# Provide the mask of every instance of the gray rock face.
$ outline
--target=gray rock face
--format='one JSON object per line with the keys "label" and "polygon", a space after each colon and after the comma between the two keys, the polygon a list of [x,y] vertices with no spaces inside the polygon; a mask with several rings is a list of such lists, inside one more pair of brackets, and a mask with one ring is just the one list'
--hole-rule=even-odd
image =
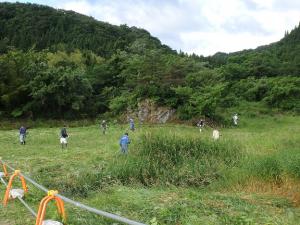
{"label": "gray rock face", "polygon": [[138,103],[138,107],[135,111],[128,109],[127,112],[127,117],[137,117],[141,123],[145,122],[158,123],[165,123],[170,120],[171,120],[177,110],[166,107],[162,107],[158,106],[152,101],[148,99]]}

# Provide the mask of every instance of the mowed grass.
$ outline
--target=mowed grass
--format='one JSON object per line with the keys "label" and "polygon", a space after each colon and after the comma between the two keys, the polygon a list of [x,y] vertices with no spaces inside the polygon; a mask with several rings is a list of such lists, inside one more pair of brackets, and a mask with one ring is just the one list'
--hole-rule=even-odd
{"label": "mowed grass", "polygon": [[[158,177],[155,181],[150,177],[150,182],[142,183],[139,179],[139,173],[129,174],[142,166],[143,161],[140,160],[141,152],[148,153],[141,149],[146,136],[154,137],[151,146],[161,142],[165,149],[170,151],[173,142],[167,142],[174,138],[175,145],[185,145],[184,139],[191,140],[198,139],[208,146],[212,146],[211,135],[213,129],[207,128],[201,133],[194,127],[179,125],[137,126],[136,132],[130,132],[131,143],[128,156],[120,155],[118,142],[120,137],[127,129],[126,125],[110,126],[107,135],[102,135],[98,126],[74,127],[67,128],[70,135],[68,150],[61,150],[59,142],[59,134],[60,128],[33,128],[28,130],[27,144],[23,147],[18,143],[18,130],[6,130],[0,131],[0,156],[11,165],[21,170],[49,189],[57,189],[67,196],[97,208],[149,224],[176,224],[181,225],[214,224],[300,224],[300,211],[298,207],[300,200],[300,181],[300,117],[284,116],[277,116],[271,117],[265,116],[260,118],[242,118],[239,127],[221,129],[221,135],[220,145],[231,143],[239,148],[234,163],[221,167],[211,166],[218,175],[205,184],[194,182],[192,186],[181,181],[186,181],[185,177],[179,182],[172,182],[171,176],[173,164],[175,173],[192,178],[193,174],[186,173],[190,167],[183,166],[189,163],[208,166],[214,163],[222,164],[222,161],[213,161],[209,159],[207,164],[195,157],[189,158],[196,153],[192,151],[185,157],[181,157],[179,163],[168,164],[167,170],[157,174],[166,178]],[[19,225],[34,224],[34,219],[18,201],[10,201],[8,207],[0,209],[0,224]],[[115,224],[122,224],[83,211],[67,204],[68,224],[72,225]],[[25,198],[36,211],[38,204],[44,194],[29,184],[29,195]],[[47,216],[56,219],[55,207],[51,206]],[[151,149],[158,153],[165,150],[158,147]],[[173,156],[171,151],[159,157]],[[119,179],[123,168],[127,173],[121,175],[126,179]],[[0,196],[4,196],[4,188],[1,184]],[[183,154],[184,148],[176,150],[177,154]],[[155,141],[156,137],[165,137],[166,141],[159,139]],[[152,160],[160,160],[153,156]],[[145,168],[151,171],[151,166]],[[16,186],[20,185],[17,181]]]}

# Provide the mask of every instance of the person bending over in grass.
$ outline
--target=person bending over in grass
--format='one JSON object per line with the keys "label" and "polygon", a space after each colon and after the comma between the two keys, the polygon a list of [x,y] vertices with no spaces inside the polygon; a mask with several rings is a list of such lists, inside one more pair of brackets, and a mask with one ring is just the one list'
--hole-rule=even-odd
{"label": "person bending over in grass", "polygon": [[21,145],[25,145],[26,143],[26,139],[25,141],[26,137],[27,131],[25,127],[24,126],[21,126],[20,130],[19,128],[19,137]]}
{"label": "person bending over in grass", "polygon": [[119,143],[121,148],[121,153],[126,154],[128,153],[128,145],[130,144],[130,140],[127,131],[121,138]]}
{"label": "person bending over in grass", "polygon": [[213,129],[213,136],[212,134],[213,140],[218,140],[220,137],[221,136],[219,131],[215,129],[214,131]]}
{"label": "person bending over in grass", "polygon": [[69,137],[67,133],[66,126],[65,124],[64,126],[61,130],[60,137],[60,141],[62,149],[65,147],[66,149],[67,147],[67,138]]}

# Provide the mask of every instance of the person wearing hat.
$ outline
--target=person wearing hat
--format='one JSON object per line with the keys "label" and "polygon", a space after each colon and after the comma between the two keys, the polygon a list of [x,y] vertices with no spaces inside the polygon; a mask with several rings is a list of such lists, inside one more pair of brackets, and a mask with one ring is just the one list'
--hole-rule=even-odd
{"label": "person wearing hat", "polygon": [[106,132],[106,130],[108,126],[107,127],[107,123],[104,119],[101,124],[102,133],[105,134]]}

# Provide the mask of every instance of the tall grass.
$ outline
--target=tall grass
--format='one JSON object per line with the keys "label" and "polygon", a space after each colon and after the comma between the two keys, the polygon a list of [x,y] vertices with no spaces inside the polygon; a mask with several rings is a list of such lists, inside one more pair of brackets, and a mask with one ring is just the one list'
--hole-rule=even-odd
{"label": "tall grass", "polygon": [[264,156],[257,158],[252,158],[248,161],[248,165],[245,167],[248,169],[248,173],[253,176],[260,178],[267,181],[273,181],[277,183],[281,181],[282,172],[283,172],[281,163],[280,162],[277,158],[276,156],[268,155],[269,156]]}
{"label": "tall grass", "polygon": [[282,169],[282,173],[285,175],[298,179],[300,178],[300,154],[299,149],[300,145],[300,141],[298,141],[298,146],[293,146],[294,143],[288,146],[292,147],[290,149],[288,148],[284,151],[279,152],[272,157],[274,157],[278,158],[277,159],[280,163]]}
{"label": "tall grass", "polygon": [[201,138],[185,137],[173,135],[160,135],[149,133],[141,136],[139,145],[135,154],[124,156],[127,159],[118,159],[110,169],[112,175],[123,182],[127,183],[133,181],[138,181],[146,185],[161,184],[168,184],[188,186],[197,186],[208,185],[222,175],[222,171],[237,164],[241,155],[240,148],[236,143],[227,141],[215,141],[205,138]]}

